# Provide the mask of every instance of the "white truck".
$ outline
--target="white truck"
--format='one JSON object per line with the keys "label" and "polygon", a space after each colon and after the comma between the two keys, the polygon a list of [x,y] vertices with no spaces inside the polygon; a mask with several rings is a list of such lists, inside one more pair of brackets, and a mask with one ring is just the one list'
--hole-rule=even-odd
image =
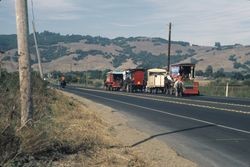
{"label": "white truck", "polygon": [[146,87],[149,92],[151,93],[156,92],[154,93],[158,93],[159,90],[163,93],[165,89],[165,79],[167,72],[165,69],[155,68],[151,69],[148,69],[147,74],[147,87]]}

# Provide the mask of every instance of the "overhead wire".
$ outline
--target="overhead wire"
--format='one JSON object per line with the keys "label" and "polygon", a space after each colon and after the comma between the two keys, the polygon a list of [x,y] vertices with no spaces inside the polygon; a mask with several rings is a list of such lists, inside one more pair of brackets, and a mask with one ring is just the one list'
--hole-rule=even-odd
{"label": "overhead wire", "polygon": [[36,50],[38,63],[38,65],[41,79],[43,79],[43,71],[41,63],[40,53],[38,47],[36,34],[35,23],[34,8],[33,0],[31,0],[31,4],[32,16],[32,21],[33,33]]}
{"label": "overhead wire", "polygon": [[34,9],[33,0],[31,0],[31,5],[32,15],[32,19],[34,23],[35,20],[34,13]]}

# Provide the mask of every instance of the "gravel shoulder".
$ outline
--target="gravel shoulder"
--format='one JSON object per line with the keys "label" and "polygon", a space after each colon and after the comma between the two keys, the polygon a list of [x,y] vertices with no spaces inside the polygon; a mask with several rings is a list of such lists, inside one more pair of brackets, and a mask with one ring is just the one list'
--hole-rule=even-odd
{"label": "gravel shoulder", "polygon": [[151,136],[134,128],[130,125],[128,119],[130,119],[120,112],[113,109],[109,107],[102,105],[81,97],[69,93],[63,92],[67,96],[76,99],[91,111],[94,111],[96,115],[102,119],[107,125],[110,133],[114,139],[118,141],[123,148],[126,147],[133,150],[137,155],[145,160],[149,166],[156,167],[163,167],[167,166],[174,167],[194,167],[198,165],[193,162],[182,157],[176,153],[176,152],[163,142],[159,140],[154,138],[141,143],[137,145],[134,144],[147,139]]}

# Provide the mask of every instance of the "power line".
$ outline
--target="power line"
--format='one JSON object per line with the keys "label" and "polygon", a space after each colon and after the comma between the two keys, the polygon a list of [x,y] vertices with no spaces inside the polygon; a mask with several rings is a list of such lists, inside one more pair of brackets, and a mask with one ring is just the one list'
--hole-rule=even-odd
{"label": "power line", "polygon": [[34,13],[34,9],[33,0],[31,0],[31,4],[32,16],[32,20],[34,21],[35,20]]}
{"label": "power line", "polygon": [[36,33],[35,24],[34,9],[33,0],[31,0],[32,15],[32,19],[33,33],[34,40],[36,49],[38,63],[40,75],[41,79],[43,79],[43,71],[41,63],[40,53],[38,47]]}

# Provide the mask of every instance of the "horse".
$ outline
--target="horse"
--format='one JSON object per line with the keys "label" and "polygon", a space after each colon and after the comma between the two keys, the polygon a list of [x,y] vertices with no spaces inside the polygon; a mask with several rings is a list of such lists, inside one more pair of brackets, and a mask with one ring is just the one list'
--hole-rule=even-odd
{"label": "horse", "polygon": [[179,80],[177,80],[177,82],[176,80],[174,84],[175,94],[177,96],[182,96],[183,94],[184,86],[183,81]]}
{"label": "horse", "polygon": [[166,94],[172,95],[173,93],[173,88],[174,82],[170,75],[167,75],[165,78],[165,90],[164,90]]}

